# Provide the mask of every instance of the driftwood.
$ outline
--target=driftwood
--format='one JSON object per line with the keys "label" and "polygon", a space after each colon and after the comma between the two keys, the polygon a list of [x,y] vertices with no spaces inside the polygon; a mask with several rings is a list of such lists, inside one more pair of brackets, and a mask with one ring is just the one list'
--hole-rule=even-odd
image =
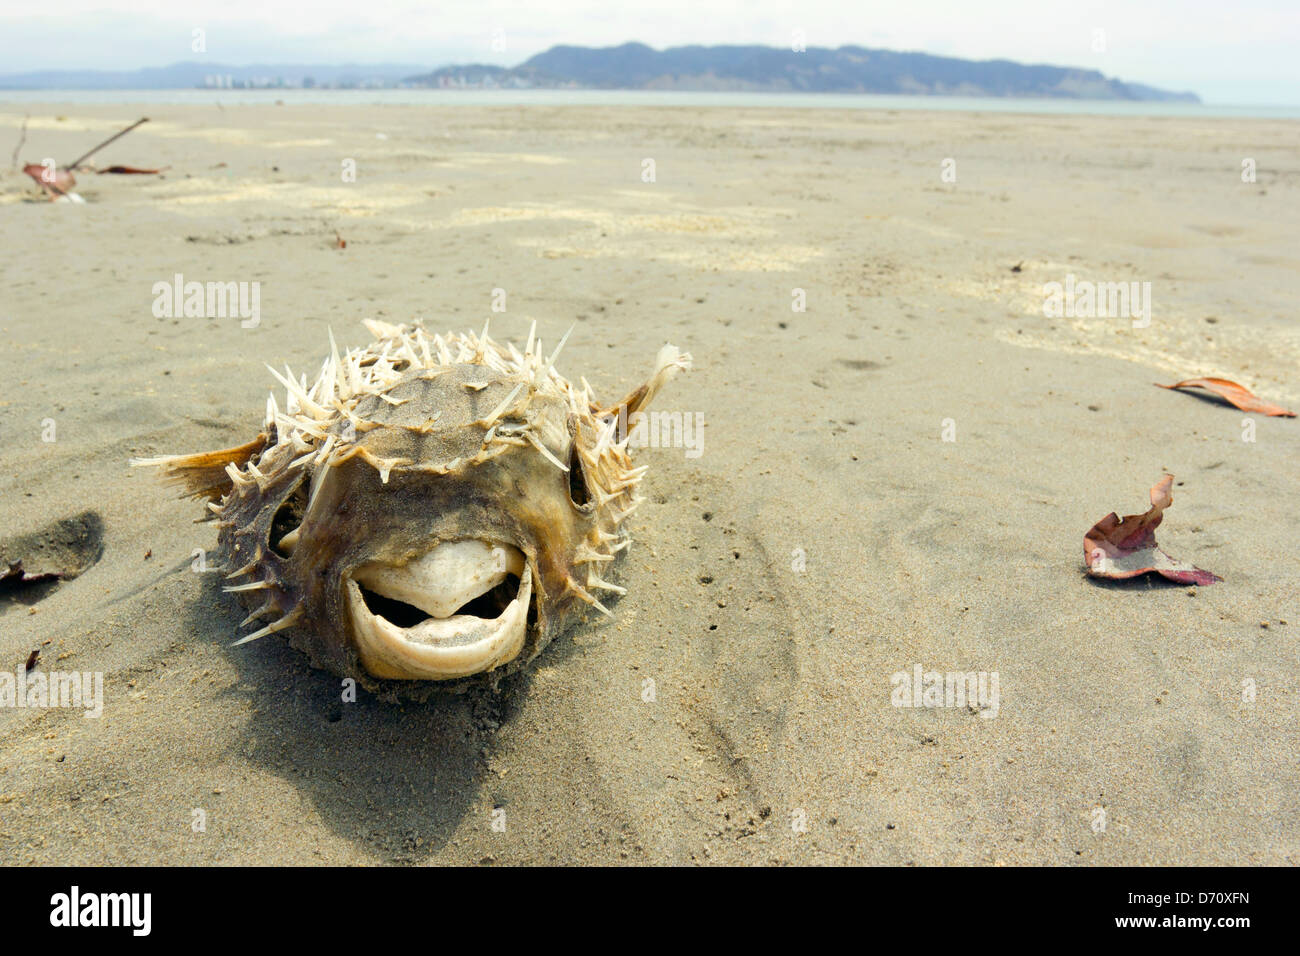
{"label": "driftwood", "polygon": [[20,133],[20,137],[12,154],[11,165],[16,170],[18,166],[18,159],[19,153],[26,140],[27,126],[29,116],[25,114]]}
{"label": "driftwood", "polygon": [[82,163],[100,150],[133,130],[149,120],[147,117],[140,119],[131,125],[115,134],[97,145],[76,160],[65,167],[70,170],[74,170]]}
{"label": "driftwood", "polygon": [[[84,202],[72,189],[76,182],[72,172],[93,155],[100,150],[149,120],[145,116],[97,145],[73,162],[60,168],[37,164],[28,164],[23,167],[23,172],[31,177],[45,192],[51,200],[66,199],[76,202]],[[124,166],[114,166],[102,171],[118,173],[157,173],[161,170],[147,170]],[[25,116],[23,127],[23,134],[14,153],[14,163],[16,167],[18,151],[25,140],[27,120]]]}

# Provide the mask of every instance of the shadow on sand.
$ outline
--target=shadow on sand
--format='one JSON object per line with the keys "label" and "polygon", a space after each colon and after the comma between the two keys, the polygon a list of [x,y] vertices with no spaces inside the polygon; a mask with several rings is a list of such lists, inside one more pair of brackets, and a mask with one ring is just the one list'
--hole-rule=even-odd
{"label": "shadow on sand", "polygon": [[[503,681],[496,691],[481,687],[460,694],[432,695],[427,702],[386,703],[358,688],[355,703],[344,703],[342,679],[314,668],[280,636],[228,650],[242,680],[226,693],[238,696],[252,710],[244,740],[233,742],[241,758],[289,782],[313,803],[325,824],[344,837],[393,862],[419,862],[446,844],[467,812],[482,810],[480,792],[491,740],[498,727],[512,718],[528,691],[529,671]],[[189,625],[196,640],[228,645],[242,615],[232,596],[221,593],[222,575],[205,575],[203,597],[191,605]]]}

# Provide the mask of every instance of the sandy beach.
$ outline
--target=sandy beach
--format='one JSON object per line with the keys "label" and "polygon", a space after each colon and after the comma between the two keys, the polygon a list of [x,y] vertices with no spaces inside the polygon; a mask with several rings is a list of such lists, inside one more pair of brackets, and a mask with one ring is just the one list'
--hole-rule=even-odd
{"label": "sandy beach", "polygon": [[[0,143],[7,158],[29,113],[20,162],[65,161],[145,114],[151,119],[93,161],[168,169],[160,176],[77,175],[83,205],[46,202],[30,178],[7,166],[1,181],[0,557],[77,576],[0,595],[0,671],[19,672],[39,648],[38,669],[103,673],[103,716],[67,709],[0,708],[0,863],[9,864],[1295,864],[1300,853],[1300,616],[1294,495],[1300,424],[1153,387],[1200,375],[1225,376],[1290,409],[1299,406],[1300,121],[775,109],[0,105]],[[341,700],[340,683],[275,636],[231,648],[243,610],[193,558],[217,540],[201,511],[128,459],[238,445],[258,429],[275,366],[314,372],[330,344],[365,345],[362,317],[468,331],[523,342],[532,321],[550,342],[576,324],[558,367],[611,399],[643,380],[664,341],[692,352],[696,366],[665,389],[659,408],[704,417],[702,447],[636,449],[648,472],[612,620],[592,616],[501,688],[417,704]],[[1210,587],[1096,581],[1084,574],[1082,535],[1106,513],[1138,514],[1164,470],[1177,478],[1160,545],[1225,579]],[[1150,319],[1044,315],[1044,286],[1067,278],[1149,284]],[[184,280],[259,283],[258,318],[155,315],[155,283]],[[923,671],[997,673],[996,707],[896,707],[893,676]]]}

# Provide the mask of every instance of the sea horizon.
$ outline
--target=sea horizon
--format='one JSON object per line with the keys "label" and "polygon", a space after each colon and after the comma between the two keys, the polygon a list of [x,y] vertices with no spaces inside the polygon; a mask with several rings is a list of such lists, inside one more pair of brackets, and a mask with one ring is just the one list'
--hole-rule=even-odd
{"label": "sea horizon", "polygon": [[124,89],[120,90],[0,89],[0,104],[149,105],[404,105],[492,107],[557,106],[724,108],[849,109],[899,111],[985,112],[1052,115],[1144,116],[1150,117],[1300,119],[1300,104],[1236,104],[1149,100],[1098,100],[1044,97],[977,97],[906,94],[872,94],[811,92],[511,89],[303,89],[299,88],[205,89]]}

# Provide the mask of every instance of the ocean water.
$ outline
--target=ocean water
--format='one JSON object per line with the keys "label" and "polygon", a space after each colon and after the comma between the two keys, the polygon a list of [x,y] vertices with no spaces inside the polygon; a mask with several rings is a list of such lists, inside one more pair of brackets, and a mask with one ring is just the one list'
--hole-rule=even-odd
{"label": "ocean water", "polygon": [[484,107],[501,106],[614,106],[851,109],[883,111],[919,110],[1071,115],[1099,115],[1204,118],[1255,118],[1300,119],[1300,105],[1189,104],[1176,102],[883,95],[857,94],[596,90],[454,90],[432,89],[335,90],[297,89],[238,90],[196,89],[188,90],[0,90],[0,104],[60,103],[81,104],[260,105],[271,104],[407,105]]}

